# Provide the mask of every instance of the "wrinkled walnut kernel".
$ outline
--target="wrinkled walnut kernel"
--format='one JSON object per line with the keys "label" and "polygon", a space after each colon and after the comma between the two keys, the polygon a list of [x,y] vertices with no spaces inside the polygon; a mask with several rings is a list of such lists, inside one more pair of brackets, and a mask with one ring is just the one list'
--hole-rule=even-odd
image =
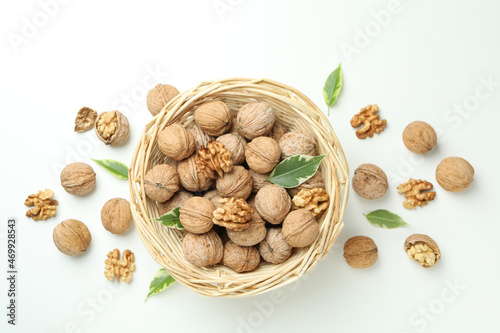
{"label": "wrinkled walnut kernel", "polygon": [[308,190],[301,190],[292,200],[294,205],[294,209],[302,208],[308,210],[316,217],[320,216],[328,209],[330,197],[324,188],[315,188]]}
{"label": "wrinkled walnut kernel", "polygon": [[135,255],[128,249],[123,252],[122,256],[122,260],[119,260],[120,252],[117,248],[107,254],[108,259],[105,260],[105,270],[104,274],[107,279],[111,281],[116,277],[118,282],[122,281],[126,283],[130,282],[132,278],[132,273],[135,269]]}
{"label": "wrinkled walnut kernel", "polygon": [[243,230],[249,227],[251,223],[250,220],[255,210],[243,199],[237,199],[232,197],[230,198],[223,198],[219,200],[222,206],[218,208],[213,211],[213,217],[212,221],[216,224],[227,228],[228,229],[239,231]]}
{"label": "wrinkled walnut kernel", "polygon": [[232,153],[226,149],[222,143],[218,141],[213,140],[208,143],[206,148],[202,147],[198,150],[196,164],[199,170],[204,173],[205,177],[213,177],[215,171],[220,177],[224,177],[224,172],[230,172],[233,167]]}
{"label": "wrinkled walnut kernel", "polygon": [[441,255],[439,248],[434,240],[428,236],[423,234],[413,234],[407,238],[404,245],[404,249],[408,256],[412,261],[417,261],[422,267],[427,268],[434,266],[438,261],[440,259]]}
{"label": "wrinkled walnut kernel", "polygon": [[372,138],[374,133],[380,134],[383,131],[387,124],[387,120],[385,119],[380,120],[380,115],[376,113],[379,111],[378,105],[374,104],[361,109],[359,113],[353,116],[351,120],[351,127],[355,128],[363,125],[363,127],[357,130],[356,134],[359,139],[365,139],[368,137]]}
{"label": "wrinkled walnut kernel", "polygon": [[404,208],[409,209],[413,209],[417,206],[422,207],[426,205],[430,201],[434,200],[437,192],[423,192],[433,188],[433,185],[429,182],[422,180],[409,179],[409,181],[405,183],[398,186],[397,189],[398,193],[402,194],[403,192],[406,199],[403,203]]}
{"label": "wrinkled walnut kernel", "polygon": [[49,188],[44,191],[40,191],[36,194],[29,195],[24,204],[29,207],[34,207],[26,212],[26,216],[33,219],[34,221],[45,220],[55,215],[57,211],[58,200],[52,200],[54,194]]}

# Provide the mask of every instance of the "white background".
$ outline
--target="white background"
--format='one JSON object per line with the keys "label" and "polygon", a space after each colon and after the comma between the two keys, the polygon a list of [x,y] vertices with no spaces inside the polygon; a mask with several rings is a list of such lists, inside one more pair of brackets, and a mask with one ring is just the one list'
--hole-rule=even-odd
{"label": "white background", "polygon": [[[6,272],[5,234],[7,217],[18,218],[18,315],[16,328],[6,324],[7,283],[3,277],[0,282],[1,332],[127,332],[150,331],[187,332],[302,332],[306,331],[365,332],[495,332],[499,327],[498,204],[498,132],[500,97],[499,2],[487,0],[461,1],[400,0],[394,7],[389,0],[313,1],[246,1],[242,0],[202,1],[72,1],[49,8],[53,15],[47,20],[39,1],[3,1],[0,10],[2,58],[0,66],[1,154],[1,190],[0,267]],[[113,197],[128,197],[128,185],[94,164],[88,158],[112,158],[128,163],[144,125],[151,117],[146,107],[145,92],[159,82],[170,83],[183,91],[204,80],[231,77],[266,77],[289,84],[304,92],[326,112],[322,94],[323,81],[341,61],[344,72],[344,87],[329,117],[347,155],[352,174],[357,165],[370,162],[384,168],[390,179],[390,191],[382,200],[367,202],[351,192],[343,231],[327,257],[299,283],[281,289],[276,293],[235,300],[202,297],[178,284],[144,302],[149,283],[159,266],[151,259],[133,227],[125,235],[112,235],[102,228],[99,212],[105,201]],[[131,122],[131,137],[123,147],[109,147],[96,141],[93,131],[83,134],[73,133],[74,116],[81,106],[90,106],[101,112],[116,109],[126,114]],[[52,243],[52,230],[59,222],[72,217],[86,222],[94,238],[87,254],[77,257],[63,256]],[[476,170],[473,186],[465,193],[447,193],[436,184],[434,171],[440,160],[448,156],[460,156],[469,160]],[[93,165],[99,182],[93,194],[82,198],[68,195],[59,184],[59,169],[75,159]],[[137,269],[131,284],[109,292],[115,285],[103,277],[105,253],[114,248],[130,248],[136,255]],[[423,157],[408,152],[401,141],[401,132],[409,122],[424,119],[440,132],[437,149]],[[379,247],[379,260],[371,269],[352,270],[342,258],[343,242],[355,235],[371,236]],[[402,249],[405,238],[412,233],[426,233],[441,246],[442,261],[427,271],[408,259]],[[402,206],[403,198],[394,191],[399,182],[410,177],[427,179],[436,185],[437,199],[426,207],[407,212]],[[360,108],[376,102],[389,125],[381,135],[363,141],[357,139],[348,121]],[[37,223],[25,217],[25,196],[45,188],[52,188],[59,203],[57,217]],[[373,228],[362,215],[380,207],[399,213],[411,226],[393,230]],[[394,10],[390,16],[382,15],[383,25],[377,22],[372,13],[387,13],[387,8]],[[489,79],[497,83],[491,88],[483,84]],[[29,22],[35,22],[40,28],[29,30]],[[226,8],[216,11],[215,4]]]}

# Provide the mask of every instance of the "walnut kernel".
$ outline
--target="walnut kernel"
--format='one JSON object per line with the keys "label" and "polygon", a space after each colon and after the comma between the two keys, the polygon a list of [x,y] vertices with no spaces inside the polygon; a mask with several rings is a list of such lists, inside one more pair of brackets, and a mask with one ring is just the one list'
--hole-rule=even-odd
{"label": "walnut kernel", "polygon": [[273,107],[267,103],[263,102],[251,102],[244,105],[239,111],[237,115],[237,120],[239,133],[248,140],[252,140],[260,136],[265,136],[269,134],[275,122],[275,111]]}
{"label": "walnut kernel", "polygon": [[194,151],[195,147],[195,143],[193,135],[189,132],[181,125],[176,123],[168,126],[163,129],[159,134],[158,139],[158,146],[162,153],[171,158],[175,160],[180,161],[190,156]]}
{"label": "walnut kernel", "polygon": [[231,241],[227,241],[224,247],[224,252],[222,260],[223,264],[238,273],[246,272],[254,270],[259,265],[260,261],[260,257],[259,252],[255,247],[251,246],[241,246],[237,245]]}
{"label": "walnut kernel", "polygon": [[220,236],[214,231],[212,230],[203,234],[197,234],[189,233],[184,237],[183,244],[183,251],[186,258],[190,263],[198,267],[204,267],[216,265],[220,262],[223,256],[223,246]]}
{"label": "walnut kernel", "polygon": [[250,220],[254,211],[254,210],[244,199],[231,197],[232,198],[224,198],[220,199],[221,206],[213,211],[213,216],[212,221],[216,224],[232,230],[240,231],[248,228],[251,224]]}
{"label": "walnut kernel", "polygon": [[147,107],[151,114],[154,116],[161,112],[165,105],[167,105],[173,98],[179,94],[179,91],[174,87],[170,85],[166,84],[158,84],[148,92],[147,97]]}
{"label": "walnut kernel", "polygon": [[86,225],[80,221],[73,219],[69,219],[62,222],[55,227],[53,231],[53,241],[60,252],[70,256],[74,256],[86,251],[90,244],[91,240],[91,235]]}
{"label": "walnut kernel", "polygon": [[357,236],[351,238],[347,240],[344,246],[344,257],[346,261],[351,267],[359,269],[363,269],[371,267],[377,260],[378,256],[378,251],[377,247],[375,243],[371,238],[364,236]]}
{"label": "walnut kernel", "polygon": [[171,166],[167,164],[159,164],[154,167],[147,172],[144,178],[144,189],[147,196],[151,199],[158,202],[162,202],[166,201],[172,197],[179,189],[179,180],[177,171]]}
{"label": "walnut kernel", "polygon": [[247,144],[247,148],[245,152],[246,157],[246,161],[250,169],[251,169],[259,173],[264,173],[271,172],[274,168],[280,161],[281,151],[279,144],[273,139],[269,137],[257,137]]}
{"label": "walnut kernel", "polygon": [[180,211],[179,220],[186,230],[192,233],[197,234],[202,234],[207,232],[212,229],[213,225],[212,219],[212,215],[216,207],[207,199],[200,197],[195,196],[189,199],[181,206]]}
{"label": "walnut kernel", "polygon": [[440,186],[447,191],[456,192],[461,192],[466,190],[472,184],[474,173],[474,169],[470,163],[464,159],[459,157],[448,157],[441,161],[436,170],[436,179]]}
{"label": "walnut kernel", "polygon": [[256,210],[263,219],[272,224],[278,224],[282,222],[290,211],[292,202],[290,197],[285,189],[279,186],[273,184],[264,186],[256,195],[255,200]]}
{"label": "walnut kernel", "polygon": [[282,232],[284,240],[292,247],[304,247],[313,243],[319,235],[319,226],[315,218],[310,211],[303,209],[298,209],[289,213],[283,222]]}
{"label": "walnut kernel", "polygon": [[434,240],[428,236],[423,234],[413,234],[407,238],[404,245],[404,249],[408,256],[412,261],[417,261],[422,267],[427,268],[434,266],[439,260],[441,256],[441,254],[438,246]]}
{"label": "walnut kernel", "polygon": [[29,207],[35,207],[30,209],[26,213],[26,217],[32,218],[34,221],[45,220],[55,215],[57,211],[58,200],[53,200],[54,193],[49,189],[44,190],[46,191],[40,191],[36,194],[29,195],[24,204]]}
{"label": "walnut kernel", "polygon": [[293,247],[286,243],[283,237],[282,228],[270,228],[267,232],[265,239],[259,243],[259,251],[263,259],[267,262],[274,264],[280,264],[286,261],[291,255]]}
{"label": "walnut kernel", "polygon": [[81,196],[87,194],[93,190],[96,184],[96,175],[92,167],[87,164],[79,162],[75,162],[68,165],[63,169],[60,175],[60,179],[62,187],[70,194]]}
{"label": "walnut kernel", "polygon": [[437,192],[423,192],[429,190],[433,188],[433,185],[429,182],[422,180],[409,179],[406,183],[399,185],[397,188],[398,193],[403,193],[406,199],[403,203],[404,208],[409,209],[413,209],[417,206],[422,207],[426,205],[430,201],[434,200]]}
{"label": "walnut kernel", "polygon": [[387,124],[387,120],[385,119],[380,120],[380,115],[376,112],[380,111],[378,105],[374,104],[361,109],[359,113],[353,116],[351,120],[351,126],[355,128],[364,125],[356,131],[356,136],[360,139],[365,139],[368,137],[373,137],[374,133],[380,134],[383,131]]}
{"label": "walnut kernel", "polygon": [[302,208],[307,210],[311,212],[315,217],[319,217],[329,208],[330,198],[328,194],[325,189],[321,188],[315,188],[308,190],[301,190],[297,195],[293,197],[292,201],[293,203],[294,209],[298,209]]}
{"label": "walnut kernel", "polygon": [[354,190],[357,194],[363,198],[367,199],[372,200],[378,199],[384,196],[387,191],[389,185],[387,179],[385,172],[377,166],[373,164],[361,164],[355,171],[352,181],[352,186]]}
{"label": "walnut kernel", "polygon": [[208,135],[215,136],[220,136],[225,133],[230,129],[232,122],[233,116],[231,111],[228,106],[224,102],[220,101],[211,101],[201,105],[195,110],[194,115],[195,121],[198,126]]}
{"label": "walnut kernel", "polygon": [[206,148],[202,147],[198,150],[197,155],[196,164],[199,170],[204,173],[206,177],[214,177],[214,171],[221,177],[223,177],[225,172],[230,172],[233,167],[232,153],[226,149],[222,143],[218,141],[213,140],[208,143]]}
{"label": "walnut kernel", "polygon": [[107,254],[107,258],[109,258],[105,260],[105,270],[104,274],[107,279],[111,281],[116,277],[118,282],[122,281],[126,283],[130,282],[132,278],[132,272],[135,271],[135,257],[134,253],[127,249],[123,252],[122,256],[122,260],[119,260],[120,252],[117,248]]}
{"label": "walnut kernel", "polygon": [[108,145],[121,145],[128,139],[129,135],[129,123],[127,117],[118,111],[112,111],[108,112],[104,112],[99,115],[96,122],[95,129],[96,134],[101,141]]}
{"label": "walnut kernel", "polygon": [[418,154],[425,154],[433,149],[437,142],[437,136],[435,130],[428,123],[420,121],[414,121],[407,126],[403,132],[402,136],[405,146],[411,151]]}
{"label": "walnut kernel", "polygon": [[114,234],[121,234],[128,230],[132,223],[133,219],[131,211],[129,202],[127,200],[120,198],[114,198],[107,201],[103,207],[101,211],[101,221],[105,229],[109,231]]}

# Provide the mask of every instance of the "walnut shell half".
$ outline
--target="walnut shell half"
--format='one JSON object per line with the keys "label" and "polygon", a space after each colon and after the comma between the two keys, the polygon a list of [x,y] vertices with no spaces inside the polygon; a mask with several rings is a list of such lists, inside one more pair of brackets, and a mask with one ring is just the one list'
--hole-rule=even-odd
{"label": "walnut shell half", "polygon": [[98,138],[106,144],[114,146],[123,144],[127,140],[129,136],[130,128],[129,123],[127,117],[118,111],[112,111],[108,112],[104,112],[99,115],[96,122],[95,129],[96,134]]}
{"label": "walnut shell half", "polygon": [[59,251],[67,255],[74,256],[86,251],[90,244],[91,240],[91,235],[86,225],[80,221],[73,219],[69,219],[62,222],[55,227],[53,233],[53,240]]}
{"label": "walnut shell half", "polygon": [[434,266],[439,260],[441,256],[440,250],[437,244],[433,239],[428,236],[424,234],[413,234],[406,239],[404,246],[404,250],[408,255],[410,259],[414,261],[418,261],[422,267],[427,268]]}

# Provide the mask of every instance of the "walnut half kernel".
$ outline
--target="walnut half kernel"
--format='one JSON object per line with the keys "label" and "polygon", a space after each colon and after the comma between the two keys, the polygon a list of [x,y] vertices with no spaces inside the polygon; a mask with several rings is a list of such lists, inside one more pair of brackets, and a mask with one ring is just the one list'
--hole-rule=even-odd
{"label": "walnut half kernel", "polygon": [[49,188],[44,191],[40,191],[36,194],[29,195],[24,204],[29,207],[35,207],[30,209],[26,212],[26,216],[33,219],[34,221],[45,220],[55,215],[57,211],[58,200],[53,200],[54,193]]}
{"label": "walnut half kernel", "polygon": [[108,259],[105,260],[105,270],[104,274],[107,279],[111,281],[116,277],[117,281],[120,282],[120,280],[126,283],[130,282],[132,278],[132,273],[135,269],[135,257],[134,253],[127,249],[123,252],[122,256],[122,260],[119,260],[120,252],[117,248],[107,254]]}
{"label": "walnut half kernel", "polygon": [[407,238],[404,245],[404,249],[408,256],[412,261],[417,261],[422,267],[427,268],[432,267],[440,260],[441,254],[438,246],[434,240],[428,236],[423,234],[413,234]]}

